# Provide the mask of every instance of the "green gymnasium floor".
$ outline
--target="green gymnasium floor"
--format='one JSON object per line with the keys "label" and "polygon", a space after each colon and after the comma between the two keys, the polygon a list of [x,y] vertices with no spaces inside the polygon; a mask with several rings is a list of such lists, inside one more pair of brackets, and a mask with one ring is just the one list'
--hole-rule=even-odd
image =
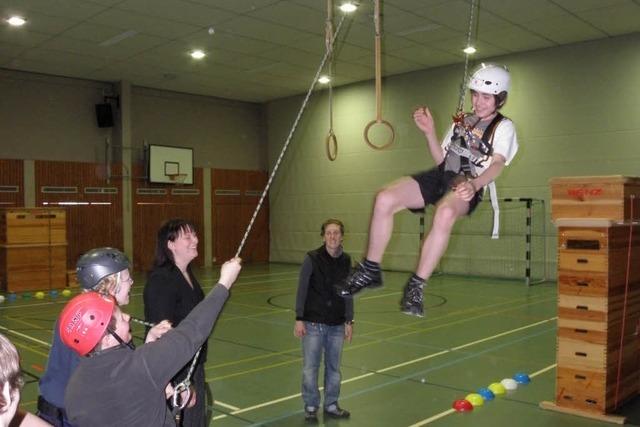
{"label": "green gymnasium floor", "polygon": [[[321,424],[361,426],[410,426],[415,425],[492,427],[499,426],[545,426],[582,427],[611,425],[606,423],[542,410],[537,406],[540,401],[554,399],[556,334],[556,283],[546,283],[526,288],[523,282],[447,276],[435,276],[426,291],[427,318],[420,319],[402,315],[396,308],[407,273],[385,272],[385,288],[356,297],[356,320],[353,343],[345,345],[343,356],[343,382],[340,405],[352,412],[351,420],[341,421],[319,419]],[[214,398],[211,426],[248,426],[252,425],[291,426],[305,425],[299,393],[301,373],[300,343],[293,335],[294,307],[298,266],[283,264],[246,265],[210,340],[207,375]],[[0,303],[0,331],[10,337],[21,353],[27,382],[22,403],[27,410],[34,411],[37,394],[37,380],[45,367],[53,322],[66,298],[60,297],[53,300],[48,296],[43,300],[18,298],[15,302]],[[452,401],[489,384],[511,376],[517,372],[527,372],[533,382],[468,413],[450,411]],[[134,284],[129,312],[141,317],[143,277],[139,276]],[[640,425],[640,398],[623,408],[631,425]],[[197,275],[207,291],[213,284],[218,272],[198,271]],[[135,337],[142,337],[144,327],[132,323]]]}

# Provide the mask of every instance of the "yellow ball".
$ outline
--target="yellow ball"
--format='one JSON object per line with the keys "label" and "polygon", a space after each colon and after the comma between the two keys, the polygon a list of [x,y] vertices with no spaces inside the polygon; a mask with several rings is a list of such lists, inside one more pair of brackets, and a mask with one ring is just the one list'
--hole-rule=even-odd
{"label": "yellow ball", "polygon": [[493,383],[488,386],[488,387],[496,396],[498,395],[502,395],[506,393],[506,390],[504,386],[500,383]]}
{"label": "yellow ball", "polygon": [[71,291],[69,289],[65,289],[62,291],[62,295],[66,297],[67,297],[71,295]]}
{"label": "yellow ball", "polygon": [[476,393],[470,393],[472,394],[468,394],[465,398],[465,400],[469,401],[474,407],[478,406],[482,406],[484,404],[484,400],[482,396],[480,394]]}
{"label": "yellow ball", "polygon": [[39,291],[35,293],[35,298],[38,299],[43,299],[45,296],[44,292],[40,291]]}

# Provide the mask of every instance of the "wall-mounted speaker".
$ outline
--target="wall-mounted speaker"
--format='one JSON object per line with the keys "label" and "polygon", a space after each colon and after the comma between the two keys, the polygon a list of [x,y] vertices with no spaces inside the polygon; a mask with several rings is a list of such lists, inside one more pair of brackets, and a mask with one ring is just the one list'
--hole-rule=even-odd
{"label": "wall-mounted speaker", "polygon": [[104,128],[113,127],[114,122],[113,121],[113,114],[111,104],[107,103],[100,104],[96,104],[95,106],[97,123],[99,128]]}

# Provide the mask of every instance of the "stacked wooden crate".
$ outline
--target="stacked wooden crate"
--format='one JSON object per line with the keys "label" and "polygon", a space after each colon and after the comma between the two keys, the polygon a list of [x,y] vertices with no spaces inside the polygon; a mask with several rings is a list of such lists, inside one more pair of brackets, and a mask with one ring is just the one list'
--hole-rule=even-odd
{"label": "stacked wooden crate", "polygon": [[637,395],[640,389],[640,347],[638,341],[638,328],[640,319],[640,226],[636,222],[640,215],[640,179],[617,176],[602,177],[577,177],[552,179],[552,217],[558,228],[558,316],[556,406],[562,408],[569,408],[569,412],[587,416],[611,414],[625,402]]}
{"label": "stacked wooden crate", "polygon": [[66,286],[66,214],[63,209],[49,208],[8,208],[0,210],[0,289],[9,292],[16,292],[62,288]]}

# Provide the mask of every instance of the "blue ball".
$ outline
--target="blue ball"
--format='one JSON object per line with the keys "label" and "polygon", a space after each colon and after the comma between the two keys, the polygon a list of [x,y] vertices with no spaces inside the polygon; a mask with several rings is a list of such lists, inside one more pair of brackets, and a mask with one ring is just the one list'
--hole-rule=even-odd
{"label": "blue ball", "polygon": [[58,291],[56,290],[51,290],[49,293],[51,297],[57,297],[58,295]]}
{"label": "blue ball", "polygon": [[514,375],[513,378],[518,384],[527,384],[531,381],[529,376],[525,373],[523,373],[519,372]]}
{"label": "blue ball", "polygon": [[494,399],[495,397],[494,393],[489,389],[487,388],[481,388],[478,390],[478,394],[480,394],[485,401],[490,401]]}
{"label": "blue ball", "polygon": [[9,295],[8,293],[7,300],[11,302],[16,300],[17,299],[17,295],[14,293],[10,293]]}

